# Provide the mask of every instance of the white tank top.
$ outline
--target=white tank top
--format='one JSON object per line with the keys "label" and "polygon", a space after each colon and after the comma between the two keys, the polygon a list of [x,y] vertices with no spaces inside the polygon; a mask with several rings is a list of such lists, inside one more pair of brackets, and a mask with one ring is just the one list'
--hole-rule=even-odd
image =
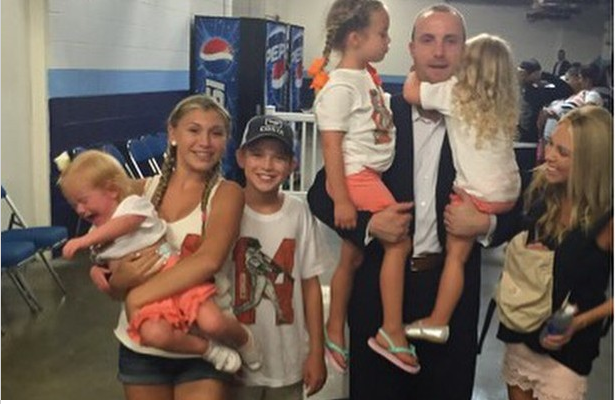
{"label": "white tank top", "polygon": [[[202,227],[202,214],[200,202],[192,212],[183,218],[176,221],[167,223],[166,241],[176,249],[179,250],[184,239],[187,234],[200,234]],[[119,341],[125,346],[135,352],[157,356],[174,358],[197,357],[199,355],[182,354],[169,352],[140,345],[133,341],[127,334],[128,324],[123,304],[122,306],[117,326],[114,332]],[[232,314],[232,307],[231,286],[229,278],[232,264],[230,253],[229,256],[221,269],[215,275],[215,283],[217,291],[215,300],[219,307],[228,313]],[[161,177],[159,176],[148,178],[145,185],[144,196],[151,200]],[[210,212],[211,202],[223,180],[220,176],[210,194],[206,209]]]}

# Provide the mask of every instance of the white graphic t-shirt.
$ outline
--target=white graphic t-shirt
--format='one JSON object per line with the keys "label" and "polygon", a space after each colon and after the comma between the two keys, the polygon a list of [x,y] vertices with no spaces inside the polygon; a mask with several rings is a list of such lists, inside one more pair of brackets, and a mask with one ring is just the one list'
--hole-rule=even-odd
{"label": "white graphic t-shirt", "polygon": [[323,236],[321,226],[311,214],[306,203],[293,196],[285,195],[282,209],[272,214],[259,214],[246,205],[241,226],[241,234],[233,253],[235,269],[234,282],[234,311],[239,320],[250,327],[263,352],[264,363],[261,369],[255,372],[243,371],[242,380],[246,385],[280,387],[296,383],[302,380],[303,365],[308,353],[308,336],[305,322],[301,280],[320,275],[325,270]]}

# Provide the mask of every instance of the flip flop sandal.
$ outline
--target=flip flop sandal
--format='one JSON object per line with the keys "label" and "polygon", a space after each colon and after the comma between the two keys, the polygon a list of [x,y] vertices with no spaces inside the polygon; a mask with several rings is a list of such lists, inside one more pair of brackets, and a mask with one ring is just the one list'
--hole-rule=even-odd
{"label": "flip flop sandal", "polygon": [[[348,370],[347,368],[349,356],[349,351],[341,347],[329,339],[326,329],[325,330],[325,356],[333,368],[337,371],[342,374],[346,374]],[[336,359],[334,353],[338,353],[340,355],[344,358],[344,363],[345,367],[340,364]]]}
{"label": "flip flop sandal", "polygon": [[396,346],[386,332],[381,327],[378,332],[386,341],[389,346],[388,348],[382,347],[377,341],[375,337],[368,338],[368,344],[371,349],[404,371],[414,375],[420,371],[420,365],[411,365],[404,362],[398,358],[395,354],[400,353],[408,354],[418,359],[415,348],[411,343],[406,347],[402,347]]}

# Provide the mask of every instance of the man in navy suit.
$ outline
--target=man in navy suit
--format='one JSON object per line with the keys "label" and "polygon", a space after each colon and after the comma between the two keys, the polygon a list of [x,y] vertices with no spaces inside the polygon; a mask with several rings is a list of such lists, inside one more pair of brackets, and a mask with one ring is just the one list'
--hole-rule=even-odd
{"label": "man in navy suit", "polygon": [[[413,256],[405,266],[404,323],[428,316],[435,302],[443,263],[443,248],[447,231],[457,235],[483,238],[484,244],[498,234],[494,230],[500,219],[478,212],[467,196],[462,194],[463,203],[454,207],[448,204],[455,172],[443,117],[436,112],[409,105],[400,95],[392,99],[391,109],[397,130],[395,161],[382,178],[398,202],[378,213],[359,212],[356,228],[352,231],[335,230],[364,250],[365,260],[356,273],[348,314],[350,334],[350,399],[471,399],[475,373],[480,284],[480,247],[476,245],[466,264],[464,291],[450,322],[450,339],[445,345],[414,340],[422,370],[416,376],[405,373],[372,351],[367,344],[368,337],[375,335],[382,320],[379,274],[384,250],[379,242],[369,240],[372,236],[392,243],[413,233]],[[462,15],[455,9],[447,5],[430,6],[418,14],[413,28],[410,49],[416,73],[422,81],[439,82],[448,79],[459,63],[465,42],[465,25]],[[315,215],[333,228],[333,204],[325,190],[325,169],[318,174],[307,198]]]}

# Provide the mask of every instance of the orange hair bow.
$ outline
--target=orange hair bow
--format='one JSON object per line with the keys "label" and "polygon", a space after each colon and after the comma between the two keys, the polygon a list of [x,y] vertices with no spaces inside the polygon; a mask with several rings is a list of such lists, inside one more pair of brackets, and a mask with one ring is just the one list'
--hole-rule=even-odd
{"label": "orange hair bow", "polygon": [[313,78],[310,88],[318,91],[324,87],[329,78],[329,76],[324,69],[326,63],[326,59],[323,57],[314,59],[307,71],[308,75]]}

